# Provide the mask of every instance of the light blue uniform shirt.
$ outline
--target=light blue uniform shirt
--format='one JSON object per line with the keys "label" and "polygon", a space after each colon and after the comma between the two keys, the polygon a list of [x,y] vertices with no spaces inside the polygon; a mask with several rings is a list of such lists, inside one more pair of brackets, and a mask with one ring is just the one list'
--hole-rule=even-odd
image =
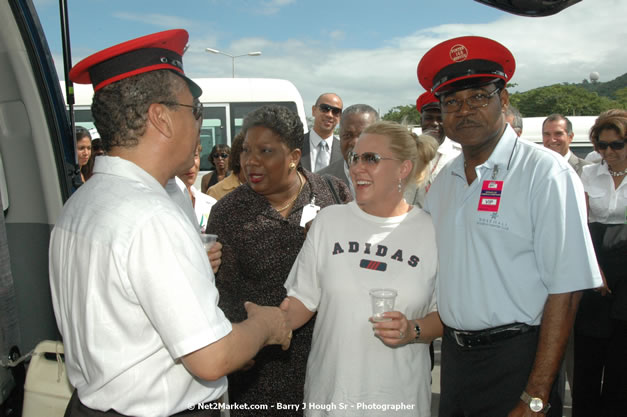
{"label": "light blue uniform shirt", "polygon": [[[488,160],[475,168],[478,178],[468,186],[464,170],[464,158],[461,154],[440,172],[427,195],[425,210],[430,212],[435,226],[440,268],[437,292],[437,300],[440,316],[445,325],[462,330],[479,330],[517,322],[539,326],[548,294],[564,293],[600,286],[602,282],[587,226],[585,200],[583,187],[575,172],[559,154],[517,138],[512,128],[508,126]],[[494,212],[478,210],[483,183],[487,180],[504,181],[498,211]]]}

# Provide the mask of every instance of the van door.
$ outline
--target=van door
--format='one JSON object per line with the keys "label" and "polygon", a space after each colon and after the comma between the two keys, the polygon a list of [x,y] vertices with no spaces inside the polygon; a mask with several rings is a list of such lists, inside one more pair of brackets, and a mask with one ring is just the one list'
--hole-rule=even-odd
{"label": "van door", "polygon": [[[75,154],[68,118],[66,114],[58,79],[43,31],[31,0],[8,0],[0,2],[0,153],[3,163],[0,180],[6,182],[6,195],[1,196],[8,202],[5,210],[6,236],[10,261],[2,258],[2,267],[11,272],[13,280],[1,280],[0,293],[7,291],[13,286],[15,296],[12,301],[2,300],[1,313],[11,302],[14,306],[19,332],[3,345],[17,345],[22,353],[30,352],[41,339],[59,339],[51,301],[48,276],[48,242],[51,229],[64,203],[73,191],[71,177],[74,170]],[[0,357],[6,357],[7,351],[1,351]]]}

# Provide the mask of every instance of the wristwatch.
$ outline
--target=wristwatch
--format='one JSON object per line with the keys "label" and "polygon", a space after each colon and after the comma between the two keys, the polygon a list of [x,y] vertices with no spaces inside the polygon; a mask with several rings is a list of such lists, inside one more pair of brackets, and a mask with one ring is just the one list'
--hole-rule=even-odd
{"label": "wristwatch", "polygon": [[421,329],[419,325],[416,320],[411,321],[414,325],[414,329],[416,333],[416,337],[409,343],[418,343],[421,333]]}
{"label": "wristwatch", "polygon": [[539,412],[546,414],[551,407],[549,403],[544,404],[543,400],[537,397],[533,397],[525,391],[523,391],[520,398],[524,403],[528,404],[530,409],[534,412],[538,413]]}

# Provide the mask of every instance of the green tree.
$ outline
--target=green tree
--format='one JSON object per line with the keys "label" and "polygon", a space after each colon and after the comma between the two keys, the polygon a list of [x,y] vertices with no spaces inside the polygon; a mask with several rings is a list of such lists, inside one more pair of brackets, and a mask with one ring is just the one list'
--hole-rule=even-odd
{"label": "green tree", "polygon": [[625,87],[615,91],[615,95],[617,99],[617,100],[623,109],[627,109],[627,87]]}
{"label": "green tree", "polygon": [[386,113],[382,118],[383,120],[392,121],[405,124],[412,125],[420,125],[420,114],[417,109],[415,105],[400,105],[393,108]]}
{"label": "green tree", "polygon": [[619,103],[606,97],[602,97],[579,86],[573,85],[564,85],[557,84],[555,85],[538,88],[522,93],[515,93],[510,96],[512,104],[518,108],[525,117],[544,116],[554,113],[559,113],[568,116],[597,115],[603,111],[613,108],[620,107]]}

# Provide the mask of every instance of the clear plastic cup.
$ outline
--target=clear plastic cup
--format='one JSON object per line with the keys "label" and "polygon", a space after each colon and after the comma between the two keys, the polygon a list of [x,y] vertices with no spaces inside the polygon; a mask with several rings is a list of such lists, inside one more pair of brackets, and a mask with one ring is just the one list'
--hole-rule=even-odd
{"label": "clear plastic cup", "polygon": [[369,293],[370,293],[372,305],[373,320],[377,322],[386,321],[392,320],[391,319],[383,317],[383,313],[387,312],[394,311],[395,299],[397,295],[397,291],[395,289],[384,288],[380,289],[371,289]]}
{"label": "clear plastic cup", "polygon": [[205,250],[209,251],[213,245],[214,244],[216,243],[218,235],[214,234],[206,234],[202,233],[200,234]]}

